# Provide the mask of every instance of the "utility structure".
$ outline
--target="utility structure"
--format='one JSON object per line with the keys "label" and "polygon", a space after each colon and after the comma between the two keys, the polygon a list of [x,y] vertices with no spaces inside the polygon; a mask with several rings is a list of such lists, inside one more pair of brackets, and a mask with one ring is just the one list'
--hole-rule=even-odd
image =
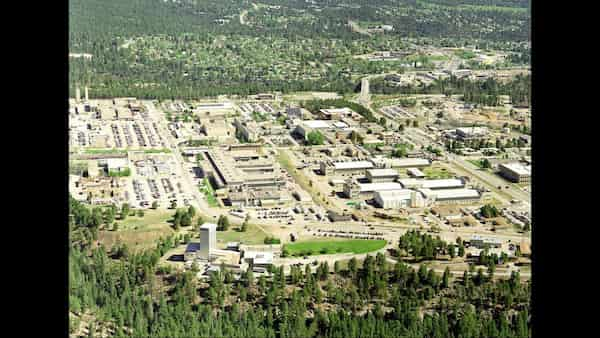
{"label": "utility structure", "polygon": [[85,86],[84,91],[85,101],[89,101],[89,91],[87,86]]}
{"label": "utility structure", "polygon": [[81,92],[79,86],[80,85],[77,85],[75,94],[76,98],[76,102],[79,103],[81,100]]}

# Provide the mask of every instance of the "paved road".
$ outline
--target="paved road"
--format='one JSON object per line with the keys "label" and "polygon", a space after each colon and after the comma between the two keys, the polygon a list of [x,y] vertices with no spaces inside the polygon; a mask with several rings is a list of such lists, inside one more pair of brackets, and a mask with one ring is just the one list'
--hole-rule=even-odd
{"label": "paved road", "polygon": [[458,156],[453,154],[448,154],[448,160],[473,176],[484,182],[491,186],[489,190],[498,191],[497,186],[504,186],[508,185],[510,189],[503,189],[497,193],[507,195],[514,199],[522,200],[526,207],[530,207],[531,201],[531,195],[524,191],[516,188],[505,180],[489,172],[480,170],[474,165],[462,159]]}

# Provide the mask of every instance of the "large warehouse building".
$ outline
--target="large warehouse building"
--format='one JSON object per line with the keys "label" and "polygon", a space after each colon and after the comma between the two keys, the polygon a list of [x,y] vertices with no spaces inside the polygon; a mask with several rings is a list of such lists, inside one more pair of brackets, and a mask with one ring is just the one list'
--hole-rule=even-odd
{"label": "large warehouse building", "polygon": [[467,189],[463,188],[459,189],[444,189],[434,190],[426,188],[422,188],[417,191],[420,191],[429,203],[435,202],[439,204],[468,204],[478,202],[481,198],[481,194],[477,190],[473,189]]}
{"label": "large warehouse building", "polygon": [[370,169],[366,171],[366,176],[369,182],[373,183],[386,182],[393,182],[398,179],[399,175],[397,171],[393,169]]}
{"label": "large warehouse building", "polygon": [[374,162],[377,168],[391,168],[395,169],[402,168],[421,168],[426,167],[431,165],[431,161],[427,159],[421,158],[387,158],[379,157],[373,159],[373,164]]}
{"label": "large warehouse building", "polygon": [[399,189],[401,190],[379,191],[375,192],[374,197],[375,203],[379,206],[385,209],[397,209],[409,207],[420,207],[424,206],[424,201],[421,193],[413,190],[405,189]]}
{"label": "large warehouse building", "polygon": [[465,186],[465,182],[460,179],[437,179],[429,180],[421,179],[407,178],[398,180],[398,182],[404,187],[402,188],[411,189],[423,188],[430,189],[443,189],[462,188]]}
{"label": "large warehouse building", "polygon": [[516,183],[529,183],[531,175],[531,166],[526,166],[517,162],[513,162],[515,163],[499,164],[500,174],[509,180]]}
{"label": "large warehouse building", "polygon": [[322,174],[327,175],[352,176],[350,175],[365,175],[367,170],[375,168],[372,162],[365,160],[360,161],[337,162],[323,161],[320,164],[320,170]]}

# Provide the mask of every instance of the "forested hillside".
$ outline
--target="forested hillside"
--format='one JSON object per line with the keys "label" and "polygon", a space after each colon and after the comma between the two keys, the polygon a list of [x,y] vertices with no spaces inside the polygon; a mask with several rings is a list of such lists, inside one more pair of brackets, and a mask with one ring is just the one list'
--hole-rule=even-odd
{"label": "forested hillside", "polygon": [[[225,0],[219,1],[197,0],[74,0],[69,2],[69,49],[71,53],[89,53],[92,59],[70,58],[70,89],[73,95],[75,83],[88,84],[94,97],[128,96],[166,98],[176,97],[185,98],[223,94],[246,94],[272,90],[284,91],[315,90],[350,92],[356,88],[357,76],[399,69],[402,62],[369,62],[352,56],[384,49],[405,50],[411,44],[439,44],[445,46],[460,46],[471,44],[516,52],[510,59],[515,62],[527,61],[530,15],[527,2],[502,0],[482,1],[421,0],[417,1],[341,1],[311,2],[291,0],[254,2]],[[390,33],[367,36],[354,31],[348,26],[349,20],[365,27],[384,24],[395,27]]]}
{"label": "forested hillside", "polygon": [[[529,337],[530,284],[521,282],[517,272],[503,280],[492,280],[493,270],[466,272],[459,278],[452,277],[447,269],[441,276],[423,264],[417,270],[402,262],[391,264],[381,255],[367,257],[362,264],[353,259],[348,262],[347,267],[319,265],[315,274],[295,266],[286,276],[281,268],[272,268],[273,276],[255,278],[251,271],[236,281],[226,268],[212,275],[209,283],[199,283],[190,271],[185,273],[175,272],[158,264],[159,258],[182,239],[170,238],[160,240],[155,249],[134,253],[121,246],[108,253],[95,240],[95,234],[103,219],[99,211],[94,211],[70,198],[69,302],[71,333],[91,330],[94,337],[109,334],[119,337],[413,337]],[[402,237],[400,248],[410,248],[418,252],[451,247],[429,235],[412,232]]]}

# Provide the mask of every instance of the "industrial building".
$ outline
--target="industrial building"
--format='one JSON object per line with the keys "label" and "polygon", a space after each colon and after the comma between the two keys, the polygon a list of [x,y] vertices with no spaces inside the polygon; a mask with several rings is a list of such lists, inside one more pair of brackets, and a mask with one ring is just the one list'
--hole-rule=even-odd
{"label": "industrial building", "polygon": [[421,192],[426,199],[428,204],[432,203],[445,204],[469,204],[479,202],[481,198],[481,194],[477,190],[473,189],[467,189],[463,188],[459,189],[442,189],[434,190],[426,188],[418,189],[418,191]]}
{"label": "industrial building", "polygon": [[431,165],[431,161],[427,159],[421,158],[390,158],[376,157],[378,158],[373,158],[373,162],[377,168],[391,168],[395,169],[402,168],[421,168],[426,167]]}
{"label": "industrial building", "polygon": [[403,188],[410,189],[414,189],[423,188],[435,190],[436,189],[443,189],[462,188],[465,186],[465,182],[460,179],[435,179],[429,180],[423,179],[408,178],[404,179],[399,179],[398,181],[402,186]]}
{"label": "industrial building", "polygon": [[357,183],[350,179],[344,183],[344,194],[349,198],[355,198],[359,197],[364,198],[371,198],[375,192],[380,191],[400,190],[402,187],[401,185],[395,182],[390,182],[368,183],[363,184]]}
{"label": "industrial building", "polygon": [[464,128],[457,128],[455,132],[458,139],[465,140],[486,137],[488,133],[488,128],[486,127],[466,127]]}
{"label": "industrial building", "polygon": [[282,201],[281,187],[285,186],[285,181],[281,175],[280,171],[271,157],[262,155],[253,150],[246,150],[242,148],[235,148],[235,150],[227,151],[221,151],[211,150],[204,153],[210,164],[210,168],[203,168],[208,177],[212,177],[215,189],[225,189],[229,200],[232,206],[259,205],[269,205],[276,204]]}
{"label": "industrial building", "polygon": [[366,171],[366,176],[370,183],[390,182],[393,182],[398,179],[399,175],[397,171],[393,169],[370,169]]}
{"label": "industrial building", "polygon": [[478,248],[485,248],[483,247],[488,246],[491,248],[500,248],[502,244],[502,241],[498,239],[494,238],[484,237],[478,235],[474,235],[470,240],[469,242],[470,246],[472,246]]}
{"label": "industrial building", "polygon": [[422,171],[417,168],[408,168],[407,171],[407,173],[411,176],[415,178],[422,178],[426,177],[426,176]]}
{"label": "industrial building", "polygon": [[511,181],[517,183],[529,183],[531,175],[531,165],[526,166],[517,162],[513,162],[515,163],[499,164],[498,166],[501,175]]}
{"label": "industrial building", "polygon": [[398,209],[402,208],[411,207],[415,208],[424,206],[424,200],[421,193],[413,190],[405,189],[398,189],[400,190],[379,191],[375,192],[374,196],[374,200],[376,204],[382,208],[387,209]]}
{"label": "industrial building", "polygon": [[361,175],[365,175],[367,170],[376,168],[372,162],[365,160],[359,160],[357,161],[340,162],[322,161],[320,164],[320,172],[324,175],[335,175],[344,176]]}

